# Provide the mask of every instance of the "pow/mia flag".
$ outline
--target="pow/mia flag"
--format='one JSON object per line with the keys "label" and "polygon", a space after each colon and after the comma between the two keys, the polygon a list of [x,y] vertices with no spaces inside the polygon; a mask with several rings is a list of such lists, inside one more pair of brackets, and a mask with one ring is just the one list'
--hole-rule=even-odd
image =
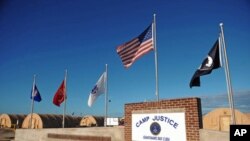
{"label": "pow/mia flag", "polygon": [[214,45],[213,47],[208,54],[208,55],[203,61],[200,67],[197,69],[192,78],[189,85],[190,85],[190,89],[191,88],[194,86],[200,86],[200,76],[209,74],[211,73],[213,69],[217,69],[217,68],[221,67],[220,60],[219,45],[219,41],[217,40]]}

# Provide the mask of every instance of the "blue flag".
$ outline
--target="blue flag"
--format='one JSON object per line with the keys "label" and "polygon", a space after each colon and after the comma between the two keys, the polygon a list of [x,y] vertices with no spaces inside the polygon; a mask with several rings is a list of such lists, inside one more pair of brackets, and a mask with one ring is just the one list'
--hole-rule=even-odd
{"label": "blue flag", "polygon": [[34,98],[34,101],[40,102],[42,99],[37,87],[36,86],[35,84],[34,89],[33,91],[32,89],[31,95],[31,99]]}

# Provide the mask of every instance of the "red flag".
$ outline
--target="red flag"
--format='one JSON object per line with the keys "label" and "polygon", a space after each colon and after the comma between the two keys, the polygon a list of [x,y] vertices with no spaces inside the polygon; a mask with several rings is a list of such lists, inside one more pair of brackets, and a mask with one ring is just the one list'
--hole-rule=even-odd
{"label": "red flag", "polygon": [[65,82],[63,79],[63,81],[59,88],[55,94],[53,99],[53,103],[57,106],[60,107],[60,104],[64,102],[62,101],[66,100],[63,98],[66,98],[65,87]]}

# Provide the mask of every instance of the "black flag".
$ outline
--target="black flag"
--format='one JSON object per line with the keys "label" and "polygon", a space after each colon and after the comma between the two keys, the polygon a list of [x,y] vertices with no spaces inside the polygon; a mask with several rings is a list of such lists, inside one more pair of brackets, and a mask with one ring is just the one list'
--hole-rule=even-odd
{"label": "black flag", "polygon": [[193,76],[190,82],[190,88],[192,88],[194,86],[200,86],[200,76],[209,74],[211,73],[213,69],[217,69],[217,68],[221,67],[220,60],[219,45],[219,41],[217,40],[214,45],[212,49],[209,51],[208,55],[203,61],[201,65],[196,71]]}

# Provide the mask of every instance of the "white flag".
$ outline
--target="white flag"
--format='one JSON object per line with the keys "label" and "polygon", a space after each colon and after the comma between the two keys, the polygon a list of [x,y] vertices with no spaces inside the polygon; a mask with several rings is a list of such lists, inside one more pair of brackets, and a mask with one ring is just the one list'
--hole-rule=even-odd
{"label": "white flag", "polygon": [[98,96],[104,93],[105,93],[105,88],[106,76],[106,72],[104,72],[101,76],[92,90],[89,96],[88,103],[88,105],[90,108]]}

